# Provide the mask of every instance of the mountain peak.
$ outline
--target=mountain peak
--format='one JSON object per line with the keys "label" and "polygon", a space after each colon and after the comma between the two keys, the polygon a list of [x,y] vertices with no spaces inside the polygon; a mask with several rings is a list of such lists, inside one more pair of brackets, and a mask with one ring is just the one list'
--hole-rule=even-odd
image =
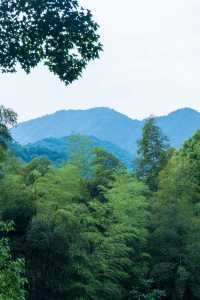
{"label": "mountain peak", "polygon": [[186,115],[190,114],[190,115],[192,114],[199,115],[199,112],[196,110],[189,107],[185,107],[183,108],[177,109],[177,110],[172,112],[168,114],[168,116],[176,114],[176,115],[180,114],[184,115],[188,114]]}
{"label": "mountain peak", "polygon": [[123,114],[112,108],[108,107],[91,107],[93,108],[81,109],[69,109],[56,111],[53,115],[60,115],[72,113],[73,114],[106,114],[114,115],[123,116],[126,118],[130,119],[129,117]]}

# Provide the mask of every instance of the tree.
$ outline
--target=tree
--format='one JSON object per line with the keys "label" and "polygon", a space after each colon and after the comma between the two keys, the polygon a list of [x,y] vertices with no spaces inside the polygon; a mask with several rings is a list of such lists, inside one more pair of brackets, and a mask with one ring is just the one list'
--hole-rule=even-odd
{"label": "tree", "polygon": [[68,157],[68,162],[73,165],[74,165],[78,168],[80,176],[86,179],[86,178],[90,178],[91,174],[91,170],[92,152],[92,142],[91,138],[87,136],[77,135],[72,135],[68,138],[66,146],[66,150]]}
{"label": "tree", "polygon": [[4,149],[7,147],[7,143],[10,139],[11,141],[11,136],[9,132],[9,127],[12,126],[16,125],[17,119],[17,114],[12,110],[1,105],[0,106],[0,147]]}
{"label": "tree", "polygon": [[27,235],[26,252],[27,276],[29,280],[28,292],[28,299],[33,300],[42,300],[46,299],[50,300],[59,299],[57,300],[71,299],[67,297],[67,288],[71,279],[71,270],[72,260],[70,251],[73,244],[72,240],[80,240],[75,236],[79,234],[79,229],[76,228],[76,221],[71,214],[68,214],[64,222],[63,218],[60,223],[56,218],[49,216],[48,220],[37,218],[33,221],[32,225]]}
{"label": "tree", "polygon": [[68,299],[89,299],[94,300],[121,299],[122,291],[122,287],[120,283],[127,274],[125,269],[127,252],[127,247],[125,243],[126,235],[121,240],[121,232],[118,230],[109,231],[113,215],[109,204],[104,204],[96,200],[91,200],[87,191],[83,179],[74,165],[69,164],[59,169],[50,169],[44,176],[39,178],[36,182],[38,195],[37,200],[37,215],[34,219],[28,231],[27,237],[25,245],[26,253],[27,272],[30,285],[29,288],[29,299],[55,299],[56,296],[59,300]]}
{"label": "tree", "polygon": [[88,185],[90,192],[92,197],[98,197],[104,202],[105,198],[103,193],[104,189],[109,187],[109,186],[113,181],[115,172],[116,172],[124,167],[123,166],[121,162],[114,155],[110,153],[105,150],[98,147],[94,147],[91,152],[93,156],[91,162],[91,178]]}
{"label": "tree", "polygon": [[143,180],[149,187],[151,191],[156,191],[158,186],[158,177],[159,173],[166,163],[170,155],[167,137],[166,139],[161,130],[155,123],[155,118],[151,117],[146,120],[143,128],[143,132],[142,137],[138,144],[138,158],[136,162],[137,165],[136,170],[139,179]]}
{"label": "tree", "polygon": [[181,156],[183,160],[185,159],[189,160],[190,164],[190,168],[192,169],[192,176],[196,181],[197,185],[200,185],[200,130],[196,130],[198,131],[193,135],[193,137],[187,140],[184,144],[180,152],[180,156]]}
{"label": "tree", "polygon": [[19,64],[26,73],[28,73],[41,62],[48,66],[49,70],[58,76],[67,85],[79,77],[89,61],[98,57],[102,47],[99,41],[99,35],[97,34],[98,24],[94,22],[90,11],[80,7],[78,0],[7,0],[0,1],[0,70],[3,72],[15,72],[18,64]]}
{"label": "tree", "polygon": [[52,211],[55,212],[61,209],[70,209],[71,205],[73,201],[82,202],[87,202],[89,198],[89,194],[86,187],[86,184],[79,174],[79,170],[74,166],[69,164],[57,169],[51,169],[43,176],[38,177],[34,184],[36,195],[38,212],[40,212],[40,209],[43,214],[51,214]]}
{"label": "tree", "polygon": [[[108,204],[112,207],[113,215],[112,223],[109,230],[112,240],[113,246],[116,242],[116,248],[121,248],[122,256],[118,258],[119,267],[125,258],[124,265],[122,264],[126,271],[128,276],[123,275],[123,268],[121,271],[122,277],[119,276],[121,285],[124,286],[127,296],[131,290],[130,299],[138,299],[133,297],[133,290],[139,290],[141,287],[141,281],[145,280],[147,276],[150,259],[146,248],[149,235],[148,229],[150,217],[149,212],[149,203],[147,199],[149,192],[148,188],[144,183],[139,181],[134,177],[125,173],[115,174],[115,180],[112,185],[112,187],[107,190],[106,197],[108,200]],[[124,258],[123,256],[123,250],[127,252]],[[111,257],[111,262],[115,259]]]}
{"label": "tree", "polygon": [[11,136],[9,132],[9,130],[10,126],[14,126],[15,125],[17,121],[17,117],[16,113],[12,110],[4,107],[5,106],[0,105],[0,178],[4,176],[3,166],[2,165],[6,158],[7,146],[8,142],[11,140]]}
{"label": "tree", "polygon": [[[166,299],[190,299],[194,300],[199,299],[200,274],[199,261],[200,238],[199,203],[200,195],[199,184],[195,177],[194,166],[196,167],[195,160],[198,156],[194,155],[192,164],[189,158],[189,148],[187,152],[187,157],[183,155],[185,146],[178,153],[171,158],[167,165],[160,174],[159,183],[159,189],[155,196],[152,211],[152,228],[150,249],[152,257],[152,267],[151,276],[153,277],[157,288],[166,290]],[[196,149],[200,149],[197,145]]]}
{"label": "tree", "polygon": [[[12,260],[11,251],[8,243],[8,239],[2,238],[0,240],[0,299],[3,300],[25,300],[25,291],[24,286],[26,282],[26,280],[24,277],[24,261],[21,259]],[[11,231],[12,229],[11,222],[10,224],[6,224],[1,222],[0,227],[1,233],[6,231]]]}
{"label": "tree", "polygon": [[163,298],[165,295],[166,294],[162,291],[158,289],[153,289],[152,284],[153,286],[153,284],[152,280],[142,280],[141,284],[139,288],[135,288],[130,292],[128,300],[156,300],[163,299]]}
{"label": "tree", "polygon": [[27,228],[30,226],[32,219],[36,213],[36,209],[35,205],[33,192],[31,187],[25,185],[24,179],[22,175],[5,174],[0,183],[1,196],[0,199],[0,220],[7,222],[14,222],[15,227],[13,231],[9,232],[8,235],[10,238],[9,244],[11,247],[12,253],[15,257],[19,257],[24,256],[24,246],[26,238]]}
{"label": "tree", "polygon": [[23,171],[24,173],[26,184],[33,184],[39,177],[43,176],[47,173],[49,169],[51,164],[47,157],[39,157],[38,158],[34,158],[31,162],[26,165]]}

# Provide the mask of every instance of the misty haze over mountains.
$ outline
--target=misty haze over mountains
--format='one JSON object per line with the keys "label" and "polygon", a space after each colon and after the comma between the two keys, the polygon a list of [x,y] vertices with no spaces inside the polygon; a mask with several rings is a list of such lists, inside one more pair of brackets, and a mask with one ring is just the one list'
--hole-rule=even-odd
{"label": "misty haze over mountains", "polygon": [[[141,136],[144,121],[134,120],[110,108],[92,108],[94,109],[82,110],[62,110],[50,115],[45,116],[21,123],[11,131],[14,139],[21,144],[35,143],[47,138],[62,138],[73,134],[77,134],[91,136],[103,141],[109,142],[134,156],[136,155],[137,147],[137,142]],[[200,128],[200,113],[190,108],[184,108],[173,112],[165,116],[155,117],[158,125],[169,139],[171,146],[178,148],[182,145],[185,140],[193,135],[196,130]]]}

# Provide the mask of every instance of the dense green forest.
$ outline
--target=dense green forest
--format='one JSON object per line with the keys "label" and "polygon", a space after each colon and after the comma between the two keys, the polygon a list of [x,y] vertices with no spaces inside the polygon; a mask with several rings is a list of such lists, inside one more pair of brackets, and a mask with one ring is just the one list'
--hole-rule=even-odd
{"label": "dense green forest", "polygon": [[[17,124],[17,115],[10,109],[0,106],[0,300],[196,300],[200,299],[200,130],[177,151],[170,147],[168,140],[158,126],[154,118],[150,118],[145,121],[141,138],[138,143],[138,156],[133,162],[134,168],[128,168],[112,153],[100,147],[90,147],[86,139],[72,138],[67,154],[67,160],[53,165],[47,157],[39,156],[27,161],[19,159],[10,147],[13,140],[9,130]],[[0,5],[0,72],[14,73],[20,66],[27,74],[41,62],[67,85],[78,79],[89,62],[99,57],[102,47],[99,40],[98,25],[93,19],[91,12],[81,7],[78,0],[1,0]]]}
{"label": "dense green forest", "polygon": [[80,147],[72,148],[70,159],[60,167],[53,166],[48,159],[40,157],[26,163],[19,160],[8,147],[10,140],[9,127],[16,123],[16,114],[1,106],[0,113],[0,234],[0,299],[5,300],[73,300],[103,300],[166,299],[195,300],[200,299],[200,168],[200,130],[178,151],[172,149],[153,118],[149,118],[144,125],[142,137],[138,144],[138,155],[134,170],[129,170],[112,154],[103,149],[88,147],[87,142],[80,143]]}

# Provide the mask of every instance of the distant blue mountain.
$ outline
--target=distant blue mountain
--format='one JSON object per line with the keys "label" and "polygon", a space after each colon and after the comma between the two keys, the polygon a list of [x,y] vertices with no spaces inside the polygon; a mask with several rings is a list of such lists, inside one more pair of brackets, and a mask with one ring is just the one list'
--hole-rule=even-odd
{"label": "distant blue mountain", "polygon": [[[24,161],[28,162],[37,157],[47,157],[52,163],[56,165],[60,165],[68,160],[70,154],[71,136],[63,138],[47,138],[40,141],[34,143],[30,143],[26,145],[21,145],[15,142],[10,144],[10,149],[14,151],[16,155]],[[131,168],[132,166],[133,158],[131,154],[120,148],[112,143],[100,140],[94,137],[86,137],[86,141],[88,141],[87,149],[91,149],[97,147],[99,147],[111,153],[120,160],[126,167]],[[85,141],[85,136],[79,136],[78,138],[81,144],[81,140]]]}
{"label": "distant blue mountain", "polygon": [[173,147],[178,148],[184,143],[184,141],[191,137],[195,132],[196,130],[200,129],[200,113],[197,111],[190,108],[183,108],[185,109],[180,109],[175,111],[171,113],[166,116],[160,117],[157,118],[157,123],[161,128],[165,134],[169,138],[170,142]]}
{"label": "distant blue mountain", "polygon": [[[47,138],[62,138],[74,134],[78,134],[90,136],[97,138],[99,140],[106,141],[126,151],[126,153],[131,153],[132,156],[136,155],[137,147],[137,142],[141,136],[144,121],[134,120],[112,109],[106,108],[93,108],[95,109],[83,110],[64,110],[56,112],[56,113],[22,123],[12,130],[12,135],[16,141],[22,144],[34,143]],[[200,128],[200,113],[190,108],[183,108],[164,116],[156,118],[157,123],[168,137],[172,146],[177,148],[181,146],[185,140],[193,135],[196,130]]]}

